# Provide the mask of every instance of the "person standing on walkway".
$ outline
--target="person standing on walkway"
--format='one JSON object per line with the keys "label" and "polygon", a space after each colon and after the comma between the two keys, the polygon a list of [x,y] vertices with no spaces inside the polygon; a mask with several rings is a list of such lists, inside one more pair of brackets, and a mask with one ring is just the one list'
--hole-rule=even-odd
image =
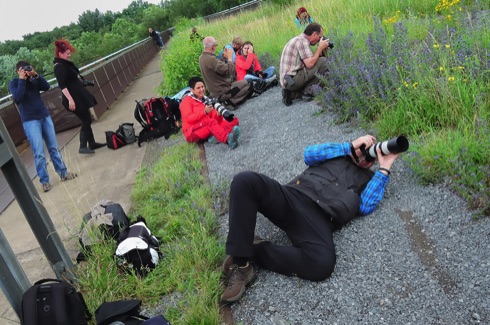
{"label": "person standing on walkway", "polygon": [[47,109],[40,96],[40,92],[49,90],[50,86],[46,79],[37,73],[31,65],[25,61],[19,61],[16,65],[16,69],[18,77],[11,80],[8,85],[13,98],[19,109],[23,128],[33,152],[36,171],[44,192],[48,192],[51,188],[45,155],[43,140],[47,148],[55,170],[59,175],[61,181],[71,180],[77,177],[77,174],[68,172],[57,143],[54,125]]}
{"label": "person standing on walkway", "polygon": [[[229,218],[229,230],[226,243],[226,251],[228,255],[223,262],[223,271],[227,277],[225,289],[220,301],[228,303],[240,300],[247,286],[255,277],[254,261],[259,267],[290,276],[295,276],[312,281],[322,281],[333,273],[336,260],[333,232],[359,215],[368,215],[375,211],[384,194],[385,188],[389,182],[390,169],[400,153],[391,153],[383,156],[378,147],[377,154],[379,169],[375,172],[371,171],[374,161],[367,162],[362,150],[375,144],[376,139],[370,135],[365,135],[351,142],[318,144],[306,147],[304,151],[304,161],[309,167],[301,174],[287,184],[282,185],[277,181],[259,173],[249,171],[239,173],[234,177],[230,187]],[[292,243],[291,245],[278,245],[254,235],[257,213],[260,213],[285,232]]]}
{"label": "person standing on walkway", "polygon": [[160,35],[157,31],[153,30],[154,29],[150,27],[148,30],[150,37],[152,37],[155,42],[160,48],[161,50],[163,47],[163,41]]}
{"label": "person standing on walkway", "polygon": [[65,109],[73,113],[80,119],[82,123],[79,136],[80,140],[79,154],[93,154],[94,150],[105,146],[107,144],[96,142],[94,136],[91,126],[92,120],[90,109],[94,107],[97,103],[95,97],[85,88],[85,84],[79,78],[80,74],[79,70],[72,61],[70,61],[71,54],[75,52],[75,49],[67,40],[61,39],[55,41],[54,73],[62,93],[62,103]]}

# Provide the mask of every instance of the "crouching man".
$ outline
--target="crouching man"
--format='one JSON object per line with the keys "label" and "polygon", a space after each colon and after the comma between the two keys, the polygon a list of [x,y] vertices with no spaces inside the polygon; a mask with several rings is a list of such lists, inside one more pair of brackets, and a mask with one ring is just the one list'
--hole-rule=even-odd
{"label": "crouching man", "polygon": [[240,135],[239,121],[234,115],[218,102],[205,96],[206,89],[203,80],[199,77],[192,77],[188,83],[191,93],[184,97],[180,105],[182,120],[182,128],[184,136],[189,143],[202,141],[226,143],[231,149],[235,149],[238,145],[238,139]]}

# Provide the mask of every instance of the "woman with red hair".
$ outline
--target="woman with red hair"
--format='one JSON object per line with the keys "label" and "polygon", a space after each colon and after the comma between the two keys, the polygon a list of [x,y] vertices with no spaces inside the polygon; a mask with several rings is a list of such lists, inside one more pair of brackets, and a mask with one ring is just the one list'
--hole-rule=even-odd
{"label": "woman with red hair", "polygon": [[295,22],[298,28],[304,30],[308,24],[312,23],[314,21],[313,20],[307,11],[308,10],[304,7],[300,7],[297,11]]}
{"label": "woman with red hair", "polygon": [[95,149],[105,146],[105,143],[96,143],[93,132],[91,127],[92,119],[90,112],[90,108],[94,107],[97,103],[95,98],[85,87],[83,82],[79,79],[80,71],[70,59],[72,52],[73,54],[76,50],[67,40],[61,39],[54,42],[55,49],[54,68],[54,73],[62,93],[62,103],[65,109],[75,114],[82,121],[80,132],[80,144],[79,153],[84,154],[93,154]]}

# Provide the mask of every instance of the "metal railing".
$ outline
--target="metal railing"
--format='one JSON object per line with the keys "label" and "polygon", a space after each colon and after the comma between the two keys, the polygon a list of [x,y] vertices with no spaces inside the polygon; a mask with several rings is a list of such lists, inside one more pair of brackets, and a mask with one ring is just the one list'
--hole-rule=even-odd
{"label": "metal railing", "polygon": [[[154,56],[160,49],[150,37],[142,40],[87,65],[79,69],[86,80],[96,80],[96,86],[87,88],[96,99],[98,104],[94,108],[97,116],[103,114],[116,100],[141,70]],[[47,81],[52,85],[51,89],[41,94],[41,98],[47,107],[53,120],[56,132],[65,131],[80,125],[80,120],[73,114],[65,110],[61,103],[61,92],[54,78]],[[20,115],[14,102],[11,95],[1,98],[0,101],[0,117],[3,121],[16,147],[20,145],[26,141],[26,137],[22,127]],[[161,32],[162,40],[166,43],[170,38],[173,28]]]}
{"label": "metal railing", "polygon": [[213,20],[222,18],[240,13],[242,11],[254,9],[261,5],[261,0],[254,0],[244,4],[230,8],[226,10],[210,15],[209,15],[202,18],[207,22],[209,22]]}

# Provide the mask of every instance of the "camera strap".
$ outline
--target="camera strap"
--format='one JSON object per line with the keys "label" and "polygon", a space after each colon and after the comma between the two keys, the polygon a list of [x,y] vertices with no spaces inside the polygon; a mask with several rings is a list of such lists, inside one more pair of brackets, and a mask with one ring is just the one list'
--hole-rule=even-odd
{"label": "camera strap", "polygon": [[353,157],[356,163],[359,163],[359,158],[356,153],[356,152],[352,143],[350,143],[350,150]]}

